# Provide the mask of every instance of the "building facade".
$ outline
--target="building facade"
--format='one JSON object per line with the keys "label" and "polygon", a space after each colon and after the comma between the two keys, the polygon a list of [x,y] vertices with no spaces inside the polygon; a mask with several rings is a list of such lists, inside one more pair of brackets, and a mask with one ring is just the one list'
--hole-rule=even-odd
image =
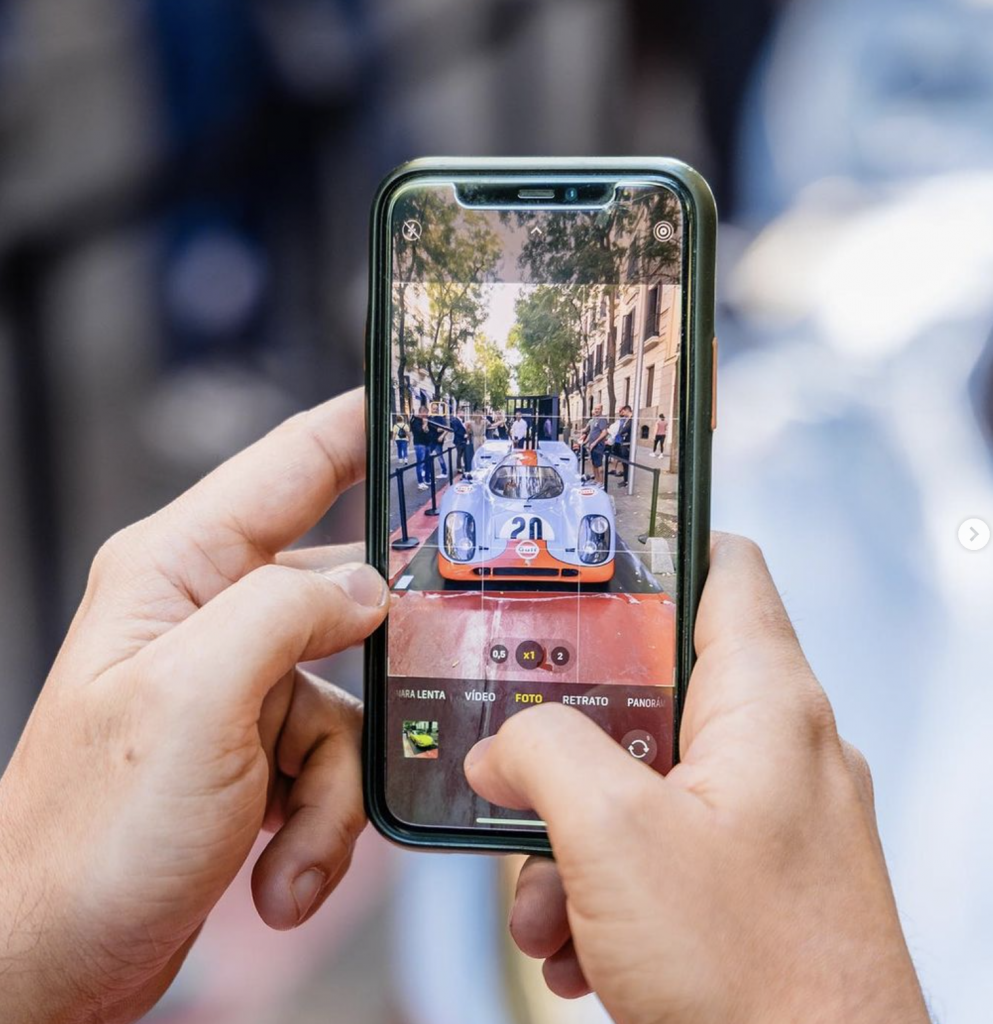
{"label": "building facade", "polygon": [[[598,303],[592,303],[584,322],[584,349],[580,354],[580,363],[572,374],[570,390],[563,397],[563,406],[574,429],[584,424],[596,406],[602,405],[606,416],[613,421],[622,406],[631,405],[635,415],[634,433],[638,446],[651,451],[654,438],[654,424],[660,411],[670,421],[669,450],[674,442],[678,415],[678,371],[681,352],[681,295],[679,287],[658,279],[647,284],[620,286],[615,297],[614,325],[611,329],[608,298],[605,292]],[[609,380],[609,343],[611,330],[614,335],[613,402],[611,406]]]}

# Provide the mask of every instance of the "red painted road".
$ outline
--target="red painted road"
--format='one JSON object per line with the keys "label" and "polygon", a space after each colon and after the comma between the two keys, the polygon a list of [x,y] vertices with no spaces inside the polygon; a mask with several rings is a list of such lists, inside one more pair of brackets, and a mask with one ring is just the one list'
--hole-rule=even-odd
{"label": "red painted road", "polygon": [[[505,679],[587,684],[673,685],[675,640],[675,603],[662,592],[632,593],[500,591],[491,586],[473,591],[411,589],[399,592],[402,597],[390,615],[390,675],[450,679]],[[433,549],[423,550],[437,529],[438,519],[419,512],[410,518],[407,530],[422,543],[412,551],[391,551],[390,583],[393,588],[416,557],[433,556]],[[535,639],[548,653],[558,644],[571,653],[566,669],[553,668],[549,662],[531,671],[520,668],[513,656],[518,643]],[[497,665],[489,656],[493,643],[503,643],[511,654],[504,665]]]}

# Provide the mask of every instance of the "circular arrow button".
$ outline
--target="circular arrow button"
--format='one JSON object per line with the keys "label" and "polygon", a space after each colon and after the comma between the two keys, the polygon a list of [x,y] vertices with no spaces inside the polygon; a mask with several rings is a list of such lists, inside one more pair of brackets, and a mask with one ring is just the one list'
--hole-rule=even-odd
{"label": "circular arrow button", "polygon": [[658,752],[658,746],[654,737],[645,730],[635,730],[626,734],[621,741],[622,745],[631,756],[649,765],[653,764]]}

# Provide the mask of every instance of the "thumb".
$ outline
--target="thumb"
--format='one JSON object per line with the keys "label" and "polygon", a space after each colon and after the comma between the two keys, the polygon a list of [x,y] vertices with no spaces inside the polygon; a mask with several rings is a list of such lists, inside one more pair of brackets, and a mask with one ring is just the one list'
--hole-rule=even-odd
{"label": "thumb", "polygon": [[546,824],[553,850],[566,878],[569,864],[605,859],[615,861],[619,845],[632,841],[631,823],[647,813],[666,785],[659,774],[632,758],[590,718],[573,708],[551,703],[514,714],[495,735],[482,740],[467,753],[464,771],[471,787],[487,801],[511,809],[535,811]]}

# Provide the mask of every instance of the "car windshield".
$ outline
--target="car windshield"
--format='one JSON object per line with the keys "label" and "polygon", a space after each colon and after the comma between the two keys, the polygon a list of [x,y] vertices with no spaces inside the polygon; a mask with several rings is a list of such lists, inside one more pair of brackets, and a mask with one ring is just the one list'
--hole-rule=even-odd
{"label": "car windshield", "polygon": [[560,496],[564,488],[562,478],[555,469],[545,466],[529,466],[514,464],[499,466],[493,474],[490,486],[492,493],[499,497],[531,500],[536,499],[548,499]]}

